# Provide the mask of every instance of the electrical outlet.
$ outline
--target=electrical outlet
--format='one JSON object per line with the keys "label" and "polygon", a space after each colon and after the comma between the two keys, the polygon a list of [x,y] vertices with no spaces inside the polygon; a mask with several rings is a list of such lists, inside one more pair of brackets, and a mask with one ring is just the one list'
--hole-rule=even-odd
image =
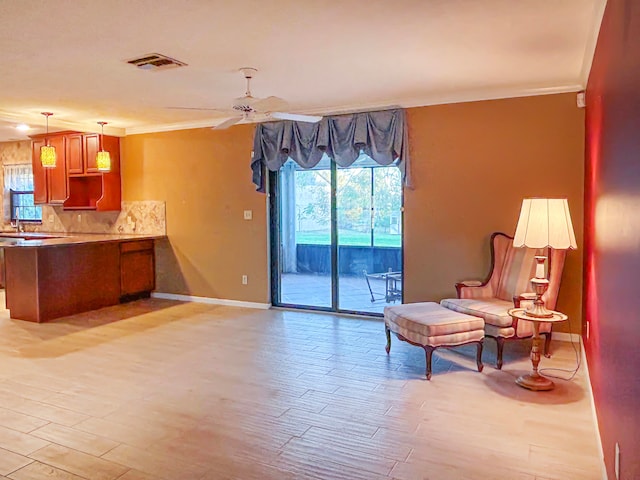
{"label": "electrical outlet", "polygon": [[77,214],[77,221],[80,222],[81,222],[81,214]]}
{"label": "electrical outlet", "polygon": [[252,210],[244,210],[244,219],[247,220],[252,220]]}
{"label": "electrical outlet", "polygon": [[242,283],[243,285],[247,285],[248,283],[248,276],[246,275],[242,275]]}
{"label": "electrical outlet", "polygon": [[589,340],[590,334],[590,322],[586,322],[586,339]]}
{"label": "electrical outlet", "polygon": [[615,466],[615,472],[616,480],[619,480],[620,476],[620,450],[619,443],[616,442],[615,447],[615,463],[614,468]]}

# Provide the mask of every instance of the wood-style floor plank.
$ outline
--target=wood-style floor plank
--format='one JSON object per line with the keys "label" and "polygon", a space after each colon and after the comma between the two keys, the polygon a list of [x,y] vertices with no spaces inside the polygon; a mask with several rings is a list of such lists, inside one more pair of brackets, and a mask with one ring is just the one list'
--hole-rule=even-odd
{"label": "wood-style floor plank", "polygon": [[13,452],[0,448],[0,475],[7,475],[33,462],[33,460],[25,456],[17,454]]}
{"label": "wood-style floor plank", "polygon": [[[232,480],[307,479],[328,480],[458,480],[600,480],[601,466],[585,376],[581,371],[570,383],[558,379],[552,392],[530,392],[515,385],[515,378],[530,369],[529,342],[513,342],[506,345],[503,371],[495,370],[495,342],[486,341],[482,374],[475,369],[475,347],[434,353],[432,381],[425,381],[424,351],[393,339],[390,356],[384,352],[385,338],[382,321],[289,311],[266,311],[149,299],[40,324],[10,320],[6,311],[0,311],[0,477],[16,480]],[[570,344],[554,342],[554,358],[542,360],[541,368],[574,368],[576,355]]]}
{"label": "wood-style floor plank", "polygon": [[31,454],[30,457],[43,463],[77,475],[86,478],[98,480],[115,480],[130,469],[120,464],[64,447],[58,445],[52,444]]}
{"label": "wood-style floor plank", "polygon": [[13,473],[8,477],[14,480],[84,480],[85,477],[81,477],[40,462],[35,461]]}

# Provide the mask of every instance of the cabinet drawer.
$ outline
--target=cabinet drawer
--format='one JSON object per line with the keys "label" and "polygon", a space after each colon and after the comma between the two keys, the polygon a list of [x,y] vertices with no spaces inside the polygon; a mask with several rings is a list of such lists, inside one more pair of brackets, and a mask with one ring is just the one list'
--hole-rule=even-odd
{"label": "cabinet drawer", "polygon": [[146,250],[152,250],[154,246],[154,240],[142,240],[140,241],[136,241],[122,242],[120,245],[120,250],[122,253],[139,251]]}

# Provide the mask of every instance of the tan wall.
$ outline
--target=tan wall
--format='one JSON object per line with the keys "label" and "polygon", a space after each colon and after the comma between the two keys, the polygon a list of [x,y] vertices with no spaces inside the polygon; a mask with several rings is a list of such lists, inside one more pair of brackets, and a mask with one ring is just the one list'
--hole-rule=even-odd
{"label": "tan wall", "polygon": [[[575,94],[555,95],[455,104],[408,109],[408,119],[414,189],[405,191],[405,302],[436,300],[455,295],[454,282],[469,279],[484,279],[489,269],[489,236],[494,230],[514,235],[522,197],[567,197],[578,243],[578,250],[568,252],[557,308],[576,320],[581,319],[584,147],[584,111],[576,107]],[[566,323],[557,329],[569,331]],[[574,333],[580,331],[575,320]]]}
{"label": "tan wall", "polygon": [[[526,196],[568,196],[580,249],[569,253],[557,308],[576,318],[580,317],[582,267],[583,111],[575,107],[575,94],[558,95],[435,106],[409,109],[408,114],[414,189],[405,192],[405,292],[407,302],[434,300],[455,295],[454,283],[459,280],[484,278],[489,268],[489,237],[493,230],[513,234],[522,198]],[[269,302],[266,209],[266,197],[254,191],[249,164],[253,132],[252,126],[238,126],[222,131],[203,129],[131,136],[123,139],[123,200],[166,200],[169,243],[158,252],[158,291],[257,302]],[[243,221],[244,209],[253,209],[253,221]],[[249,275],[249,286],[241,286],[241,274]]]}
{"label": "tan wall", "polygon": [[[157,290],[162,292],[264,303],[269,303],[267,250],[266,197],[254,191],[249,165],[253,138],[253,125],[242,125],[226,130],[197,129],[172,132],[129,136],[122,140],[122,172],[123,201],[160,200],[166,201],[166,222],[169,241],[159,245],[157,261]],[[243,220],[243,210],[253,210],[253,221]],[[241,276],[248,275],[248,285],[241,285]]]}

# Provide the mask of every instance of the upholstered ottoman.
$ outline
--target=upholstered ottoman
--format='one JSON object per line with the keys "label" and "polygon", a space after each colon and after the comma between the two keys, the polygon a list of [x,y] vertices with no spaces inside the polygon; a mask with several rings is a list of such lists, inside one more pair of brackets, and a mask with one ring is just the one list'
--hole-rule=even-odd
{"label": "upholstered ottoman", "polygon": [[426,376],[429,381],[431,377],[431,361],[433,350],[441,347],[450,348],[473,343],[477,344],[477,352],[476,359],[478,371],[482,372],[483,366],[481,359],[484,335],[484,319],[464,314],[447,309],[434,302],[424,302],[385,307],[384,312],[385,329],[387,338],[386,352],[390,353],[391,339],[390,333],[393,332],[401,340],[423,348],[426,355]]}

